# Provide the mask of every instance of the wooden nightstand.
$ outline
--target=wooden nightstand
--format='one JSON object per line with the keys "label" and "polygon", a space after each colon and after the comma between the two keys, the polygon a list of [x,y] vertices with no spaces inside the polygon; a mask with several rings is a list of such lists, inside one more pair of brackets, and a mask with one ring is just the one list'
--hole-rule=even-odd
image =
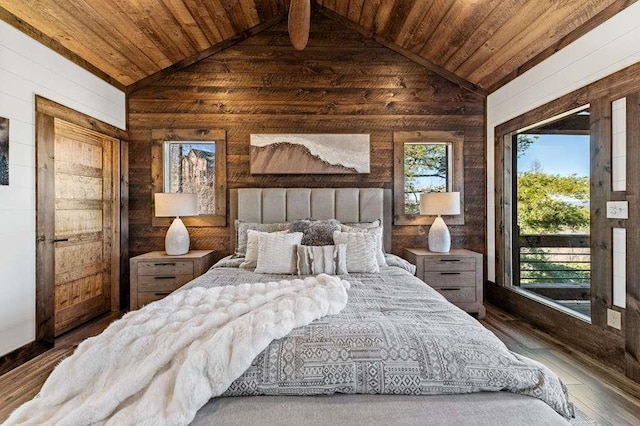
{"label": "wooden nightstand", "polygon": [[448,253],[435,253],[423,248],[405,249],[405,258],[416,266],[416,276],[443,295],[452,303],[469,313],[477,313],[479,318],[483,318],[485,314],[485,309],[483,305],[483,256],[479,253],[464,249],[453,249]]}
{"label": "wooden nightstand", "polygon": [[163,251],[156,251],[137,256],[130,259],[130,282],[131,286],[130,303],[130,309],[135,310],[144,305],[163,298],[175,290],[207,271],[212,265],[214,261],[214,252],[210,250],[193,250],[184,255],[170,256]]}

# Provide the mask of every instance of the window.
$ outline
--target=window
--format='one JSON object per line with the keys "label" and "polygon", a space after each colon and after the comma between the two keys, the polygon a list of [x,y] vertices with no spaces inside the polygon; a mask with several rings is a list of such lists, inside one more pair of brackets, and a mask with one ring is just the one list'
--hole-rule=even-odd
{"label": "window", "polygon": [[510,215],[505,222],[503,247],[508,251],[504,257],[511,277],[505,284],[515,289],[520,293],[588,321],[591,316],[591,254],[590,243],[591,221],[590,203],[591,189],[591,165],[592,159],[590,109],[588,105],[561,114],[507,134],[503,136],[502,156],[503,197],[505,204],[502,208],[504,215]]}
{"label": "window", "polygon": [[[226,132],[222,130],[192,129],[153,129],[152,134],[153,141],[152,148],[152,174],[153,192],[175,192],[198,193],[200,216],[183,218],[186,226],[226,226]],[[170,221],[165,218],[155,217],[152,212],[153,225],[161,226],[168,225]]]}
{"label": "window", "polygon": [[193,193],[198,194],[200,214],[205,215],[215,214],[215,171],[216,141],[164,141],[163,146],[163,184],[164,192],[179,193]]}
{"label": "window", "polygon": [[[426,192],[461,192],[461,200],[464,200],[462,179],[463,173],[462,137],[457,133],[434,131],[419,132],[394,132],[394,224],[399,225],[427,225],[433,222],[433,217],[419,215],[420,194]],[[461,214],[446,219],[448,224],[464,224],[464,209],[461,207]]]}
{"label": "window", "polygon": [[451,164],[452,142],[431,142],[427,143],[413,142],[404,144],[404,158],[403,163],[405,179],[404,191],[405,201],[405,214],[415,215],[420,213],[420,194],[426,192],[452,192],[452,183],[450,170],[453,168]]}

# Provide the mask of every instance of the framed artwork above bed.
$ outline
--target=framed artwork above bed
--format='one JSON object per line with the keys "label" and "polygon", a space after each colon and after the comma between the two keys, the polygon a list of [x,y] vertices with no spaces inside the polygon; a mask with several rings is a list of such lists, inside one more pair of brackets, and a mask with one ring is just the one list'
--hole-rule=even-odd
{"label": "framed artwork above bed", "polygon": [[250,174],[365,174],[370,173],[370,138],[368,134],[251,134],[250,139]]}

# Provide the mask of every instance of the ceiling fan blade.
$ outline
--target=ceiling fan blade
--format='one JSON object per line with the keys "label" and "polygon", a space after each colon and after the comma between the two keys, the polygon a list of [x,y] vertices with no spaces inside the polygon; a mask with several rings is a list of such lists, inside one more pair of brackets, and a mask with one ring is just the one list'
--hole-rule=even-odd
{"label": "ceiling fan blade", "polygon": [[295,50],[303,50],[306,46],[309,38],[310,22],[310,0],[291,0],[288,18],[288,30],[291,42]]}

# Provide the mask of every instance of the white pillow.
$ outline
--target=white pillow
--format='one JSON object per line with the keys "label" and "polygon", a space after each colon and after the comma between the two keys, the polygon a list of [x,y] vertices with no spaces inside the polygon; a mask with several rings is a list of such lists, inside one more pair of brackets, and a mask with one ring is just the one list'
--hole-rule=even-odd
{"label": "white pillow", "polygon": [[298,275],[315,275],[323,273],[330,275],[343,275],[348,273],[346,261],[347,246],[345,244],[335,245],[313,246],[301,245],[297,246],[297,263]]}
{"label": "white pillow", "polygon": [[[247,230],[246,233],[247,233],[246,252],[244,256],[245,260],[241,263],[239,267],[247,269],[252,269],[256,268],[257,264],[258,252],[258,239],[259,235],[266,234],[270,232],[266,232],[254,230]],[[277,231],[277,233],[286,233],[289,231]]]}
{"label": "white pillow", "polygon": [[236,250],[235,257],[245,257],[247,246],[248,230],[255,230],[263,232],[273,232],[287,230],[289,229],[290,223],[262,223],[246,222],[239,220],[235,220],[236,238]]}
{"label": "white pillow", "polygon": [[383,244],[383,230],[382,226],[380,226],[369,228],[353,227],[345,225],[341,225],[341,232],[370,233],[376,235],[377,241],[377,247],[376,258],[379,266],[383,266],[387,265],[384,253]]}
{"label": "white pillow", "polygon": [[297,273],[297,253],[296,246],[301,244],[303,233],[299,232],[294,233],[267,233],[258,236],[258,250],[257,265],[254,273],[293,274]]}
{"label": "white pillow", "polygon": [[346,233],[348,232],[335,231],[333,235],[335,244],[347,244],[347,269],[349,273],[378,273],[380,270],[377,259],[377,254],[378,248],[376,235],[372,233],[360,232]]}

